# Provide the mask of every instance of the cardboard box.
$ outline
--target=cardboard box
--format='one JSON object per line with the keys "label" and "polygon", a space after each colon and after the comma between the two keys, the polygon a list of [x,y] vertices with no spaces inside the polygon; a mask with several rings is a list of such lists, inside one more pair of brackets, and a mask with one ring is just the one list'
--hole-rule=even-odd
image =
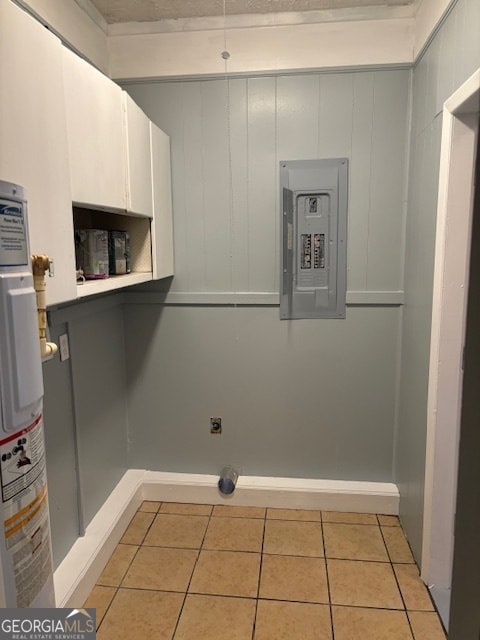
{"label": "cardboard box", "polygon": [[125,231],[109,231],[109,271],[110,275],[118,275],[130,273],[130,257],[129,234]]}
{"label": "cardboard box", "polygon": [[107,278],[109,274],[108,232],[106,230],[90,229],[80,229],[75,232],[75,241],[77,269],[82,269],[86,279],[96,279]]}

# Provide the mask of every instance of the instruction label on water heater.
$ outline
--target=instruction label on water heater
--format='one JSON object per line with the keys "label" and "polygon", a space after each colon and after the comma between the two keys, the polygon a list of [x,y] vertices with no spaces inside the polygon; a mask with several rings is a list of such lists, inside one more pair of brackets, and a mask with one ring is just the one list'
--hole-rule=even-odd
{"label": "instruction label on water heater", "polygon": [[28,264],[27,243],[23,203],[17,201],[4,198],[0,198],[0,266],[19,266]]}
{"label": "instruction label on water heater", "polygon": [[2,502],[8,502],[11,498],[16,498],[37,481],[45,472],[45,456],[43,438],[42,419],[40,415],[30,426],[0,441],[0,464],[1,480]]}
{"label": "instruction label on water heater", "polygon": [[50,536],[45,457],[42,414],[40,414],[31,425],[0,441],[0,459],[4,547],[11,577],[16,598],[16,606],[21,608],[28,607],[34,600],[52,573],[52,560]]}

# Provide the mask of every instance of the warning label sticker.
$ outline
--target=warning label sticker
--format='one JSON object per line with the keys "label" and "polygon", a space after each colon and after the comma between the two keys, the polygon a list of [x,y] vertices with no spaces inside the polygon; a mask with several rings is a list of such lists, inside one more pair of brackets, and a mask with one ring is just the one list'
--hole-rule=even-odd
{"label": "warning label sticker", "polygon": [[0,441],[0,468],[2,495],[3,503],[17,496],[38,480],[45,470],[45,457],[42,428],[36,428],[43,421],[40,414],[32,425],[9,437]]}
{"label": "warning label sticker", "polygon": [[[21,608],[28,607],[34,600],[52,573],[52,561],[50,535],[43,427],[43,421],[41,413],[30,426],[0,441],[0,465],[3,508],[3,524],[4,544],[9,573],[16,596],[16,606]],[[4,561],[4,569],[8,568]]]}

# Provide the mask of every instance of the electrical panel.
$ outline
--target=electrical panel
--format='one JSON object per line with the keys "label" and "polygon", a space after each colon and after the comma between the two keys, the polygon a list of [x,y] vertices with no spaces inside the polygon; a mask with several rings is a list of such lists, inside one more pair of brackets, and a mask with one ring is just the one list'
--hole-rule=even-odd
{"label": "electrical panel", "polygon": [[319,318],[345,318],[348,179],[348,158],[286,161],[280,162],[282,251],[281,264],[280,319]]}

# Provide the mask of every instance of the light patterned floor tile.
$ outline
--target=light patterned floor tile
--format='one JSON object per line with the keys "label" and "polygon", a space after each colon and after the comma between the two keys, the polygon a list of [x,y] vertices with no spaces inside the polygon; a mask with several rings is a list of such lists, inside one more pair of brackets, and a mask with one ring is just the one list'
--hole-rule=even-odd
{"label": "light patterned floor tile", "polygon": [[327,568],[330,587],[331,603],[343,605],[380,608],[403,609],[403,605],[391,564],[384,563],[342,560],[333,560],[327,559]]}
{"label": "light patterned floor tile", "polygon": [[263,555],[259,598],[316,603],[329,603],[325,563],[323,558],[288,556],[276,555]]}
{"label": "light patterned floor tile", "polygon": [[419,576],[418,568],[413,564],[396,564],[394,569],[406,607],[407,609],[425,611],[435,611],[427,588]]}
{"label": "light patterned floor tile", "polygon": [[161,505],[161,502],[155,501],[143,501],[138,511],[144,512],[157,513]]}
{"label": "light patterned floor tile", "polygon": [[386,515],[377,515],[380,526],[395,526],[400,527],[400,522],[398,516]]}
{"label": "light patterned floor tile", "polygon": [[377,524],[377,520],[375,514],[368,514],[345,512],[326,511],[322,511],[322,521],[332,523],[355,524]]}
{"label": "light patterned floor tile", "polygon": [[138,550],[137,546],[132,545],[118,544],[97,581],[97,584],[107,586],[119,586],[133,559]]}
{"label": "light patterned floor tile", "polygon": [[284,520],[305,521],[320,522],[321,520],[320,510],[285,509],[279,508],[268,508],[266,518],[274,520]]}
{"label": "light patterned floor tile", "polygon": [[144,590],[126,589],[120,588],[117,593],[103,621],[97,634],[97,640],[144,640],[148,638],[155,638],[155,640],[171,640],[184,598],[183,594]]}
{"label": "light patterned floor tile", "polygon": [[186,591],[193,571],[198,554],[198,550],[144,546],[140,548],[122,582],[123,587],[150,589],[169,591]]}
{"label": "light patterned floor tile", "polygon": [[279,602],[259,600],[257,612],[254,640],[331,640],[332,636],[329,607],[325,605],[290,602]]}
{"label": "light patterned floor tile", "polygon": [[317,557],[324,557],[321,524],[313,522],[301,522],[277,520],[266,520],[263,553],[271,554],[294,555]]}
{"label": "light patterned floor tile", "polygon": [[399,527],[382,527],[382,531],[391,561],[393,563],[415,563],[409,546],[404,535],[403,530]]}
{"label": "light patterned floor tile", "polygon": [[168,547],[197,549],[201,546],[205,533],[208,524],[209,518],[204,516],[194,516],[167,514],[158,513],[156,517],[147,535],[146,535],[144,544],[150,546],[163,546]]}
{"label": "light patterned floor tile", "polygon": [[116,591],[115,587],[96,585],[83,605],[83,608],[96,608],[96,625],[98,629],[115,595]]}
{"label": "light patterned floor tile", "polygon": [[412,636],[405,611],[399,611],[345,607],[334,606],[332,610],[333,624],[335,640],[412,640]]}
{"label": "light patterned floor tile", "polygon": [[214,505],[212,516],[256,518],[264,519],[265,517],[266,509],[261,507],[246,507],[231,505]]}
{"label": "light patterned floor tile", "polygon": [[263,533],[264,527],[264,520],[260,519],[231,517],[212,517],[209,523],[204,542],[203,549],[220,550],[260,552],[262,548]]}
{"label": "light patterned floor tile", "polygon": [[233,551],[202,550],[199,557],[188,592],[194,593],[216,595],[227,595],[253,598],[257,597],[261,557],[259,553],[249,553]]}
{"label": "light patterned floor tile", "polygon": [[255,616],[256,600],[250,599],[204,595],[189,594],[186,599],[174,638],[176,640],[251,640]]}
{"label": "light patterned floor tile", "polygon": [[408,614],[412,628],[415,640],[446,640],[446,636],[437,614],[430,612],[416,612],[410,611]]}
{"label": "light patterned floor tile", "polygon": [[[265,640],[332,640],[332,610],[335,640],[446,640],[445,634],[417,568],[397,516],[296,509],[244,507],[229,504],[201,505],[147,500],[142,503],[84,605],[97,609],[98,640],[142,640],[150,637],[161,640],[253,640]],[[323,557],[325,542],[327,560]]]}
{"label": "light patterned floor tile", "polygon": [[164,502],[161,506],[159,512],[161,513],[165,513],[183,515],[191,515],[210,516],[212,509],[211,505],[200,504],[178,503],[174,503]]}
{"label": "light patterned floor tile", "polygon": [[140,545],[142,544],[146,534],[155,517],[155,513],[143,512],[137,512],[130,523],[123,536],[120,542],[126,544]]}
{"label": "light patterned floor tile", "polygon": [[325,553],[327,558],[348,559],[387,562],[390,560],[378,525],[327,523],[323,523],[323,532],[325,544]]}

